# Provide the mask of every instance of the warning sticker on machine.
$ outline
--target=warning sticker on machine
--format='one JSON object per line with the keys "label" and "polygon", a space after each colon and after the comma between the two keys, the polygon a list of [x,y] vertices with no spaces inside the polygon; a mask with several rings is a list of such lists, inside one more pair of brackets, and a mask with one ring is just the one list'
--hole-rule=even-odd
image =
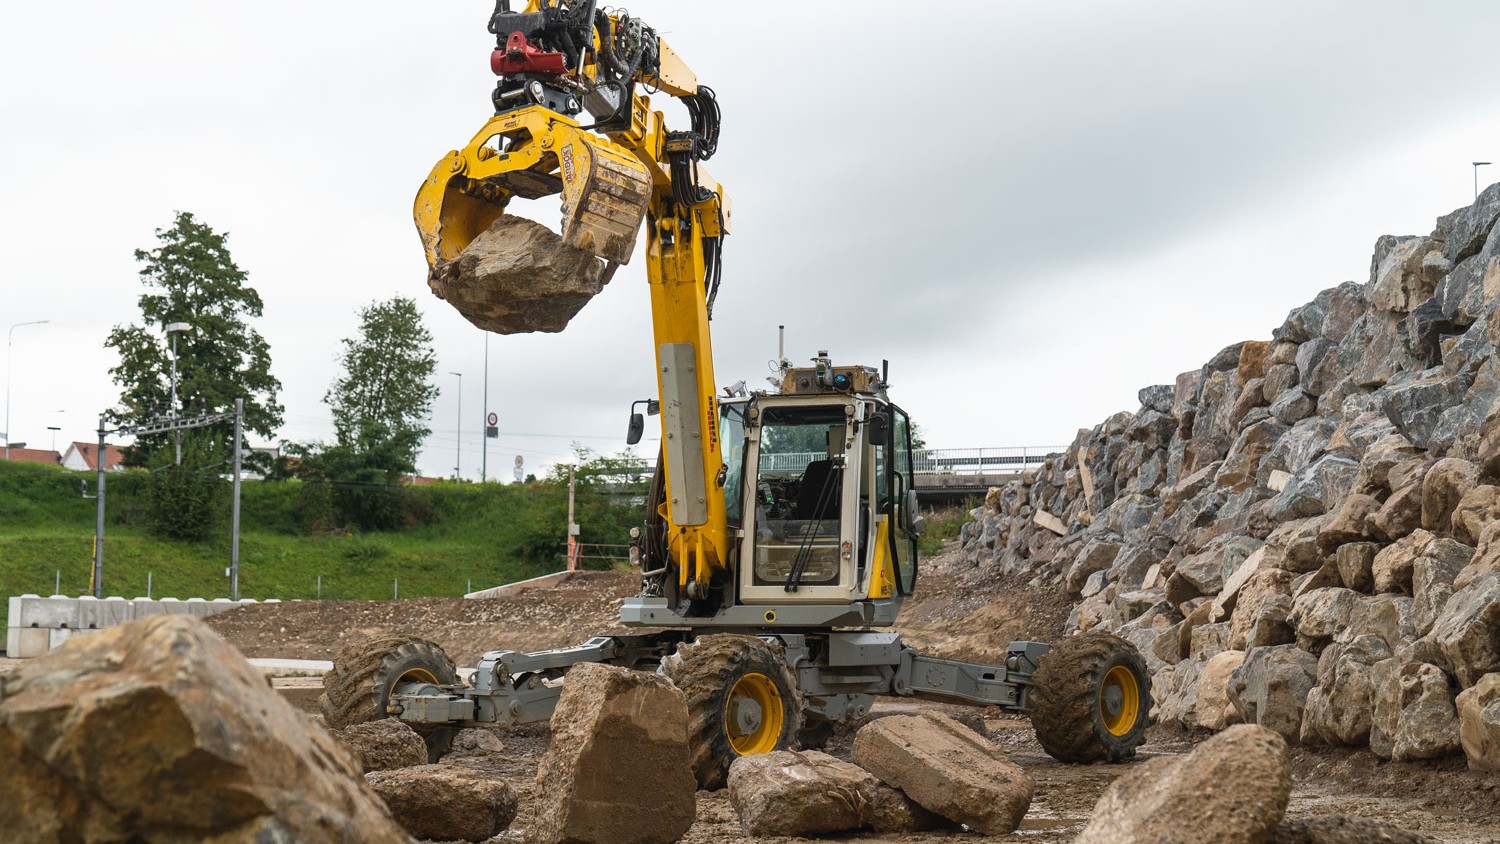
{"label": "warning sticker on machine", "polygon": [[561,151],[561,158],[564,180],[568,182],[572,182],[574,178],[574,170],[573,147],[572,143],[563,147]]}

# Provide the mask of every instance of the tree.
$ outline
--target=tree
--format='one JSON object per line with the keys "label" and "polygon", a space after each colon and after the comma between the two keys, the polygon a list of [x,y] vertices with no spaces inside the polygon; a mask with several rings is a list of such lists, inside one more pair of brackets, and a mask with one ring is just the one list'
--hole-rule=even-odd
{"label": "tree", "polygon": [[[216,232],[187,212],[178,212],[172,227],[156,230],[157,248],[134,252],[146,290],[138,300],[144,324],[114,327],[103,345],[118,352],[120,363],[109,372],[121,389],[120,406],[107,415],[117,423],[136,424],[170,411],[172,342],[164,333],[165,326],[181,321],[192,328],[176,334],[178,366],[177,413],[184,415],[232,411],[236,397],[245,398],[245,429],[269,438],[281,424],[283,408],[276,402],[281,383],[271,374],[269,345],[247,320],[262,317],[263,303],[258,293],[246,283],[249,276],[235,264],[226,245],[227,235]],[[135,450],[135,463],[172,438],[170,434],[143,438]],[[232,436],[232,426],[225,425],[217,438],[227,447]]]}
{"label": "tree", "polygon": [[360,336],[344,339],[340,359],[346,374],[334,382],[324,399],[332,407],[337,443],[351,448],[368,441],[371,430],[384,430],[390,442],[406,450],[403,463],[413,463],[422,440],[431,432],[425,423],[438,388],[429,382],[436,364],[430,332],[426,329],[414,300],[398,296],[384,302],[376,302],[360,310]]}
{"label": "tree", "polygon": [[315,523],[331,516],[339,526],[356,527],[367,530],[391,530],[419,521],[408,513],[406,488],[401,475],[415,470],[412,458],[416,450],[413,431],[394,434],[380,422],[366,422],[350,442],[326,446],[316,444],[305,446],[289,445],[288,450],[299,457],[299,473],[303,478],[305,499],[301,504],[309,519],[309,528],[325,527]]}

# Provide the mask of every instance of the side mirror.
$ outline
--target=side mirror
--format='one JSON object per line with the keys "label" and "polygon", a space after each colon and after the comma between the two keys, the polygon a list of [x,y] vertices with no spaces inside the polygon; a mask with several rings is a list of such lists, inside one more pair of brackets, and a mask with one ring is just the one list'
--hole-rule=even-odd
{"label": "side mirror", "polygon": [[925,520],[920,514],[917,491],[909,488],[905,493],[903,505],[903,514],[906,525],[907,531],[914,536],[921,536],[925,526]]}
{"label": "side mirror", "polygon": [[626,442],[630,445],[638,444],[642,438],[644,430],[644,416],[638,412],[633,412],[630,417]]}
{"label": "side mirror", "polygon": [[883,412],[877,412],[866,422],[869,442],[875,446],[885,446],[889,443],[890,420],[889,415]]}

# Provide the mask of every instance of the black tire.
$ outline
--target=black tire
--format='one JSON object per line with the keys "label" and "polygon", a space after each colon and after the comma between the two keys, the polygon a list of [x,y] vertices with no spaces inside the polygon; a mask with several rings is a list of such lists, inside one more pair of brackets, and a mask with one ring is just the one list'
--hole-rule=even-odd
{"label": "black tire", "polygon": [[[427,680],[440,685],[453,685],[459,683],[453,663],[439,646],[429,641],[409,637],[391,636],[350,644],[335,652],[332,669],[324,676],[325,693],[319,698],[319,708],[329,728],[338,729],[388,717],[387,706],[392,688],[404,677]],[[457,728],[449,725],[431,726],[413,724],[412,728],[422,736],[427,745],[430,762],[437,762],[450,748]]]}
{"label": "black tire", "polygon": [[1060,761],[1072,763],[1121,762],[1134,756],[1137,748],[1144,742],[1151,704],[1151,679],[1144,660],[1135,647],[1120,637],[1105,633],[1087,633],[1057,641],[1042,658],[1033,680],[1031,720],[1039,742],[1049,754]]}
{"label": "black tire", "polygon": [[799,748],[805,750],[821,750],[825,748],[832,737],[838,722],[805,714],[803,727],[799,734],[798,740]]}
{"label": "black tire", "polygon": [[[796,682],[779,648],[749,635],[714,634],[680,645],[675,653],[662,661],[661,672],[686,694],[689,719],[688,734],[692,767],[700,788],[711,790],[724,786],[729,766],[739,756],[793,748],[802,729],[803,719]],[[749,707],[751,721],[734,721],[728,711],[733,701],[738,709],[748,701],[756,705]],[[750,731],[744,729],[745,722],[756,724]]]}

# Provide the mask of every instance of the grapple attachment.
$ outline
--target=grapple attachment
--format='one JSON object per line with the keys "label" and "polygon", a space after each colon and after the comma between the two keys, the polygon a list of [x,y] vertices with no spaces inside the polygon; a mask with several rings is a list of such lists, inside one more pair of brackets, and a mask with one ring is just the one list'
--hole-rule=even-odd
{"label": "grapple attachment", "polygon": [[501,216],[512,197],[533,199],[561,193],[564,242],[614,264],[628,264],[651,194],[652,180],[645,166],[628,151],[605,138],[580,129],[574,122],[539,106],[498,115],[487,122],[464,149],[452,151],[437,163],[417,194],[413,213],[431,269],[454,259]]}

